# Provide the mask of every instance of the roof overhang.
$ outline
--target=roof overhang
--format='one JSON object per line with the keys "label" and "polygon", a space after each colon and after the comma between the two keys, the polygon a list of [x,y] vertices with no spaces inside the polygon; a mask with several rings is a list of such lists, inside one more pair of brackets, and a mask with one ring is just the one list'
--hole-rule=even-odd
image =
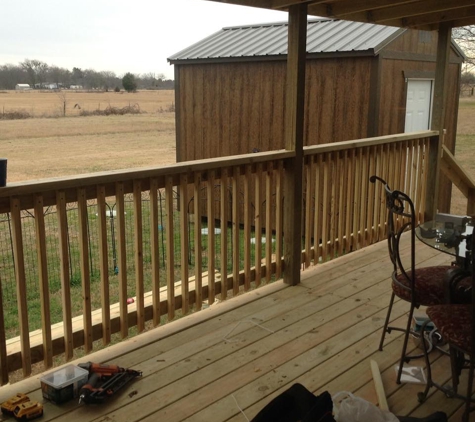
{"label": "roof overhang", "polygon": [[285,11],[294,5],[303,4],[308,4],[308,15],[332,18],[392,26],[430,30],[437,30],[440,24],[444,23],[452,27],[475,25],[475,0],[322,0],[207,0],[223,3]]}

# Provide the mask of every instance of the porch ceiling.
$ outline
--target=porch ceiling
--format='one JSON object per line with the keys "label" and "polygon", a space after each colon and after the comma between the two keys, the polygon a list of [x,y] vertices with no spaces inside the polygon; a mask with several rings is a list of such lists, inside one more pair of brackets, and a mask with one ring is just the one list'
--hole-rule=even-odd
{"label": "porch ceiling", "polygon": [[304,3],[308,4],[308,15],[340,19],[359,22],[374,23],[391,26],[415,28],[433,30],[437,29],[440,23],[446,23],[453,27],[465,26],[475,24],[475,0],[469,0],[354,0],[219,0],[210,0],[225,3],[278,10],[287,10],[290,6]]}

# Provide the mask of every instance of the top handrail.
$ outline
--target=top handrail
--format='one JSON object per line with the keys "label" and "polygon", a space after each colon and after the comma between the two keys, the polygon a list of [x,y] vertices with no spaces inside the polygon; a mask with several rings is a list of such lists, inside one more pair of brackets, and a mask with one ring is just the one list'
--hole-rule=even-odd
{"label": "top handrail", "polygon": [[[183,162],[157,167],[152,167],[124,169],[52,178],[32,180],[8,183],[5,187],[0,188],[0,198],[8,197],[20,194],[36,193],[42,191],[67,189],[80,186],[84,187],[92,185],[113,183],[129,179],[135,179],[175,175],[185,172],[210,170],[223,167],[223,161],[228,166],[263,163],[277,159],[291,158],[296,154],[292,151],[282,150],[237,155]],[[304,147],[304,154],[309,155],[318,152],[325,152],[356,148],[409,140],[417,138],[421,139],[439,135],[437,131],[423,131],[417,132],[384,136],[316,145]]]}
{"label": "top handrail", "polygon": [[431,138],[439,135],[439,131],[427,130],[428,131],[423,131],[381,136],[368,138],[330,143],[308,146],[304,147],[304,155],[312,155],[312,154],[329,152],[345,150],[380,145],[397,142],[402,142],[415,139]]}
{"label": "top handrail", "polygon": [[122,169],[92,173],[44,179],[31,180],[9,183],[4,187],[0,188],[0,198],[14,196],[12,195],[37,193],[42,191],[59,190],[80,187],[85,187],[100,184],[109,184],[128,180],[152,177],[172,176],[188,172],[212,170],[224,167],[250,164],[263,163],[279,159],[291,158],[295,155],[293,151],[278,150],[273,151],[214,158],[192,161],[183,162],[157,167],[150,167],[126,169]]}

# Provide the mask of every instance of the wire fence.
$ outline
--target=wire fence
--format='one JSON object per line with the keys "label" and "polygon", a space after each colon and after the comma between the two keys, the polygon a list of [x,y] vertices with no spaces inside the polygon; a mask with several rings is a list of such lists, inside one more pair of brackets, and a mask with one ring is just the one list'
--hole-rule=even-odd
{"label": "wire fence", "polygon": [[[172,236],[175,272],[175,281],[180,281],[181,251],[181,241],[188,241],[188,255],[187,260],[190,267],[190,276],[193,276],[193,265],[195,261],[194,232],[193,197],[189,200],[187,210],[179,210],[179,195],[173,191],[173,228],[166,227],[165,192],[159,191],[158,203],[159,217],[158,231],[159,235],[159,257],[161,276],[161,285],[166,285],[166,266],[167,262],[166,247],[167,236]],[[132,194],[125,196],[125,209],[126,269],[119,268],[118,263],[117,214],[115,201],[106,203],[107,233],[108,266],[111,285],[120,271],[126,270],[129,287],[128,295],[134,296],[135,284],[134,202]],[[4,303],[14,306],[16,301],[16,287],[15,260],[12,233],[12,222],[9,214],[0,214],[0,274],[3,292]],[[22,226],[25,275],[28,299],[39,298],[39,286],[38,259],[36,253],[36,243],[35,214],[29,211],[22,211]],[[58,218],[55,207],[44,208],[44,216],[46,232],[48,281],[51,296],[61,292],[61,260],[60,255]],[[78,208],[76,203],[69,203],[67,210],[68,231],[67,236],[68,245],[69,277],[71,286],[81,286],[81,265]],[[87,235],[89,274],[92,283],[100,281],[98,206],[96,200],[88,201]],[[145,288],[151,289],[151,277],[146,276],[152,272],[150,213],[150,192],[142,192],[143,246],[143,267],[145,278]],[[228,245],[221,245],[221,236],[215,236],[215,265],[221,269],[220,252],[222,247],[229,248],[227,269],[232,270],[231,215],[227,222],[215,221],[216,234],[228,229]],[[201,224],[202,236],[202,269],[207,272],[208,248],[206,217],[203,215]],[[186,211],[189,231],[186,239],[180,239],[180,213]],[[203,188],[200,195],[205,203],[207,189]],[[230,192],[226,198],[231,210],[232,196]],[[251,247],[252,260],[255,260],[255,248]],[[243,259],[239,267],[243,268]],[[215,189],[220,189],[218,184]],[[220,198],[215,201],[219,203]]]}

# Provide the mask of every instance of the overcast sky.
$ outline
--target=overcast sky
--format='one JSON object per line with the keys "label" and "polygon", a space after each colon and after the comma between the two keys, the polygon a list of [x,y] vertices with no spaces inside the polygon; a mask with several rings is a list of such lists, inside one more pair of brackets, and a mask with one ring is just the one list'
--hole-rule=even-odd
{"label": "overcast sky", "polygon": [[256,23],[287,21],[287,13],[218,3],[202,0],[88,0],[75,1],[65,0],[0,0],[0,64],[17,64],[26,59],[35,59],[70,70],[74,67],[99,71],[113,70],[119,77],[126,72],[139,73],[163,73],[168,78],[173,78],[173,66],[169,65],[166,59],[173,54],[206,37],[226,26],[235,26]]}

